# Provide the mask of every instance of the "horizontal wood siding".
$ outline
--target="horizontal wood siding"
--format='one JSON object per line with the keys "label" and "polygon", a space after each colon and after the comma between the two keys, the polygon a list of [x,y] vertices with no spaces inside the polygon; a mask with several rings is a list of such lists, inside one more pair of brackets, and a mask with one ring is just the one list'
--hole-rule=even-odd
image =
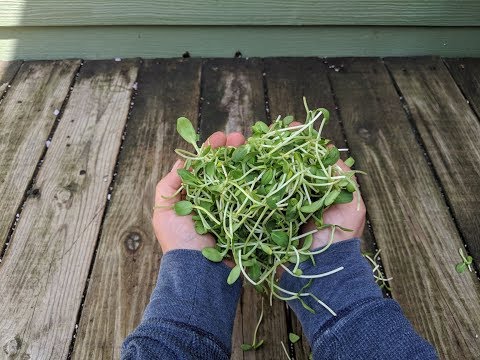
{"label": "horizontal wood siding", "polygon": [[230,0],[179,0],[175,1],[165,0],[86,0],[79,2],[72,2],[61,0],[1,0],[0,5],[0,26],[47,26],[96,25],[313,25],[386,25],[447,26],[471,26],[480,25],[480,2],[476,0],[406,0],[402,1],[380,0],[304,0],[300,1],[282,0],[267,0],[263,1],[253,0],[234,1]]}
{"label": "horizontal wood siding", "polygon": [[0,60],[19,59],[49,59],[72,58],[95,59],[138,57],[150,58],[161,57],[179,57],[187,51],[193,57],[232,57],[239,50],[244,57],[293,56],[370,56],[437,55],[450,57],[459,56],[480,56],[480,27],[391,27],[361,26],[327,26],[323,27],[297,26],[266,26],[262,27],[244,26],[240,27],[218,26],[111,26],[93,27],[38,27],[0,28]]}

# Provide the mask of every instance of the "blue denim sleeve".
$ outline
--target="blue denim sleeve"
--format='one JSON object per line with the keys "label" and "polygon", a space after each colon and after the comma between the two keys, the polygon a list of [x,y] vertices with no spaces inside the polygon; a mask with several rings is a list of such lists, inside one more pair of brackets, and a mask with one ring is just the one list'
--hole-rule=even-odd
{"label": "blue denim sleeve", "polygon": [[166,253],[162,259],[157,284],[140,324],[125,340],[122,347],[121,359],[229,359],[231,351],[231,338],[236,309],[240,294],[241,284],[239,280],[231,286],[226,282],[230,269],[222,263],[213,263],[204,258],[201,252],[193,250],[174,250]]}
{"label": "blue denim sleeve", "polygon": [[[314,265],[308,260],[300,265],[304,275],[312,275],[327,272],[343,266],[344,269],[328,276],[315,279],[306,291],[313,294],[321,301],[331,308],[336,315],[329,312],[318,301],[311,297],[301,297],[315,311],[315,315],[305,309],[299,300],[292,300],[288,302],[300,321],[311,346],[314,359],[438,359],[434,348],[416,333],[395,300],[384,298],[372,275],[372,268],[360,253],[360,239],[353,239],[334,244],[325,252],[314,256],[316,265]],[[306,279],[297,278],[285,272],[282,276],[279,285],[284,289],[296,293],[307,283]]]}

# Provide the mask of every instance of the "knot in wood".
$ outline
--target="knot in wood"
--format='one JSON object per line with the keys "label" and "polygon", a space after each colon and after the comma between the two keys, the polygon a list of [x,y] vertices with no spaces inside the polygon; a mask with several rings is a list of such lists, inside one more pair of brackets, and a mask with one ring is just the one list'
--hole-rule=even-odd
{"label": "knot in wood", "polygon": [[125,241],[125,246],[128,251],[133,252],[137,251],[141,244],[142,239],[140,234],[136,232],[132,232],[128,234],[127,235]]}
{"label": "knot in wood", "polygon": [[63,188],[62,188],[54,196],[56,200],[60,203],[66,203],[70,200],[72,196],[72,192],[70,190]]}
{"label": "knot in wood", "polygon": [[11,339],[4,345],[3,349],[5,353],[9,356],[12,356],[17,354],[20,346],[19,341],[18,343],[17,339]]}

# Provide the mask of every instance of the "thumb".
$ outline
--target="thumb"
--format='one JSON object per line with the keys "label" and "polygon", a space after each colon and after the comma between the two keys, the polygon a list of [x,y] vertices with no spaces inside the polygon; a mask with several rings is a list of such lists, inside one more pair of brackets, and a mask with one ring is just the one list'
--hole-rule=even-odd
{"label": "thumb", "polygon": [[156,187],[155,202],[156,207],[172,206],[181,199],[181,195],[178,191],[181,185],[181,179],[176,170],[184,166],[183,161],[177,160],[173,166],[170,172],[158,183]]}

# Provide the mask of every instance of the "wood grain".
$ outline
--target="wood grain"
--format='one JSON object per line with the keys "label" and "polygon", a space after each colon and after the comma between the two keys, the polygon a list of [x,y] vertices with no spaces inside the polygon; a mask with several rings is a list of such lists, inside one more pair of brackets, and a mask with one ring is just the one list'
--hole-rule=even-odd
{"label": "wood grain", "polygon": [[0,98],[1,98],[13,79],[22,63],[23,62],[18,60],[16,61],[0,61]]}
{"label": "wood grain", "polygon": [[267,0],[263,1],[245,0],[240,3],[234,1],[198,0],[179,0],[175,2],[164,0],[137,0],[133,2],[124,0],[108,0],[100,2],[93,0],[86,0],[80,3],[67,2],[60,0],[3,0],[0,4],[0,26],[41,26],[80,25],[84,26],[99,25],[263,25],[408,25],[431,26],[475,26],[480,24],[480,4],[475,0],[431,0],[427,1],[407,0],[400,2],[393,2],[386,0],[324,0],[320,2],[309,0],[298,1],[278,0]]}
{"label": "wood grain", "polygon": [[338,59],[330,62],[335,65],[344,64],[342,71],[336,72],[331,68],[329,73],[338,102],[348,141],[357,158],[358,167],[365,170],[369,175],[362,185],[363,191],[378,245],[383,249],[383,262],[389,275],[393,276],[392,295],[401,305],[406,315],[418,332],[434,344],[441,358],[475,358],[480,352],[480,345],[476,337],[480,320],[480,284],[473,273],[458,274],[455,270],[455,265],[459,260],[457,249],[463,245],[436,183],[412,131],[392,82],[381,59]]}
{"label": "wood grain", "polygon": [[[248,134],[250,133],[249,127],[257,120],[265,120],[265,112],[264,93],[262,75],[262,63],[258,60],[230,59],[232,60],[211,60],[204,64],[202,93],[203,99],[200,128],[202,139],[207,138],[212,132],[220,130],[228,133],[236,131]],[[252,286],[245,284],[242,290],[242,296],[234,327],[232,359],[279,359],[285,357],[279,341],[288,341],[287,324],[285,306],[282,302],[274,301],[272,308],[265,298],[264,315],[263,321],[260,326],[257,339],[263,339],[266,343],[256,351],[242,352],[238,347],[243,343],[251,343],[255,327],[261,312],[261,297]]]}
{"label": "wood grain", "polygon": [[412,120],[426,148],[445,193],[452,211],[468,249],[477,264],[480,265],[480,180],[480,148],[480,123],[441,60],[437,58],[426,58],[408,59],[402,58],[387,60],[386,62],[411,112]]}
{"label": "wood grain", "polygon": [[194,57],[222,57],[231,58],[238,50],[246,57],[298,56],[409,56],[431,54],[442,56],[480,56],[480,27],[447,27],[397,26],[365,26],[184,26],[170,26],[98,26],[0,27],[0,60],[25,59],[60,59],[64,58],[105,59],[137,57],[149,58],[166,57],[179,57],[187,51]]}
{"label": "wood grain", "polygon": [[[347,143],[342,131],[342,127],[327,75],[327,70],[323,63],[327,61],[316,58],[269,58],[264,61],[269,104],[272,120],[279,116],[293,115],[297,121],[304,122],[306,112],[302,101],[304,95],[311,109],[323,107],[330,111],[330,121],[324,129],[323,136],[330,139],[340,148],[347,148]],[[304,335],[301,341],[289,345],[294,347],[295,359],[308,359],[310,352],[310,348]],[[362,240],[362,247],[364,251],[375,252],[374,238],[366,226]],[[297,335],[302,332],[301,326],[292,311],[292,328]],[[342,69],[340,64],[337,70]],[[347,157],[345,152],[343,158]],[[315,124],[317,129],[319,124]]]}
{"label": "wood grain", "polygon": [[[69,90],[70,85],[79,65],[79,61],[58,61],[50,62],[36,61],[23,64],[0,106],[0,238],[0,249],[4,245],[17,211],[23,199],[25,192],[45,148],[48,137],[57,117],[53,111],[60,109]],[[0,83],[8,83],[13,75],[17,64],[15,63],[5,68]]]}
{"label": "wood grain", "polygon": [[40,191],[40,197],[27,199],[23,212],[11,245],[0,267],[0,307],[3,313],[9,315],[0,319],[0,347],[13,342],[16,347],[17,358],[56,359],[66,358],[95,246],[110,183],[130,103],[130,97],[138,66],[131,62],[108,62],[86,62],[53,138],[35,185]]}
{"label": "wood grain", "polygon": [[459,59],[444,59],[445,63],[446,63],[453,78],[467,99],[470,106],[475,110],[477,117],[479,116],[480,112],[480,59],[476,58],[461,58]]}
{"label": "wood grain", "polygon": [[173,149],[186,145],[176,132],[176,119],[183,114],[196,123],[200,85],[200,60],[148,60],[143,65],[138,76],[138,93],[135,99],[120,157],[117,176],[110,206],[107,213],[86,299],[72,358],[77,359],[119,359],[121,345],[124,339],[139,323],[157,280],[161,252],[151,226],[151,218],[156,184],[171,168],[176,156]]}

